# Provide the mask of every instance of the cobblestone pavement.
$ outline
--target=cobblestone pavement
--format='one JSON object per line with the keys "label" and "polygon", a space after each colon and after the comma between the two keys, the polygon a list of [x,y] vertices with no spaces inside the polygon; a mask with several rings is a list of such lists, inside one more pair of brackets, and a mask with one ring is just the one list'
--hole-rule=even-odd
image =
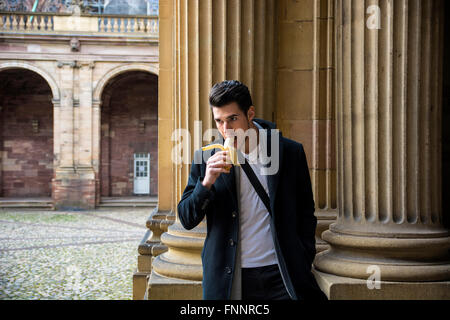
{"label": "cobblestone pavement", "polygon": [[92,211],[72,212],[37,210],[0,209],[0,299],[84,299],[89,300],[108,299],[132,299],[132,276],[137,264],[137,248],[146,231],[145,223],[152,209],[148,208],[136,209],[104,209]]}

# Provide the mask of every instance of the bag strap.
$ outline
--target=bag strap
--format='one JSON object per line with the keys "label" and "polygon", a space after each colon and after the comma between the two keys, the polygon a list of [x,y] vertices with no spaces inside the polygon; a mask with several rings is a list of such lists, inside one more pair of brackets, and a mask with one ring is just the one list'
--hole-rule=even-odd
{"label": "bag strap", "polygon": [[241,164],[241,166],[258,195],[266,207],[269,213],[272,215],[271,209],[270,206],[270,199],[267,193],[264,188],[246,159],[244,157],[245,161],[245,162]]}

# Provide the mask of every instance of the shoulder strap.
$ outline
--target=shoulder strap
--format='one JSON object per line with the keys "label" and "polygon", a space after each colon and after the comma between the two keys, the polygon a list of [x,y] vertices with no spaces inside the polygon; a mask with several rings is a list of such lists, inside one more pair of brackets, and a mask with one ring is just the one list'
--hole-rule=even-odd
{"label": "shoulder strap", "polygon": [[266,207],[269,213],[272,215],[271,209],[270,206],[270,199],[267,193],[264,188],[246,159],[245,158],[245,162],[241,164],[241,166],[258,195]]}

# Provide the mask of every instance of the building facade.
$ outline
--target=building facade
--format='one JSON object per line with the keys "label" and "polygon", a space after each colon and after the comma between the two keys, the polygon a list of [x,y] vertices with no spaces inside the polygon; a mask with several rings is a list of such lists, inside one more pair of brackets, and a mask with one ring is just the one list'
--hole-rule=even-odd
{"label": "building facade", "polygon": [[[4,10],[0,15],[0,191],[1,205],[47,206],[59,209],[81,209],[94,208],[106,200],[138,197],[135,202],[156,198],[158,191],[158,17],[147,14],[147,7],[139,14],[131,14],[122,7],[112,15],[87,12],[67,1],[3,1],[1,5]],[[40,10],[33,10],[32,3],[37,3]],[[109,8],[107,0],[103,11]]]}

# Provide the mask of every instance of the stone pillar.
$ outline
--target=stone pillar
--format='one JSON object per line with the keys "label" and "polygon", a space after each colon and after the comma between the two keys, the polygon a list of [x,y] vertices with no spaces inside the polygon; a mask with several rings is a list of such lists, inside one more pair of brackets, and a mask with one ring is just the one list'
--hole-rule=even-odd
{"label": "stone pillar", "polygon": [[74,154],[73,150],[74,146],[74,137],[73,133],[74,127],[74,69],[77,65],[75,60],[70,62],[58,62],[58,66],[59,70],[61,91],[60,107],[59,122],[60,148],[59,169],[67,169],[67,171],[74,171],[74,160],[73,156]]}
{"label": "stone pillar", "polygon": [[96,177],[93,165],[93,121],[94,113],[92,97],[93,89],[93,83],[92,79],[93,69],[95,65],[92,61],[79,62],[79,106],[77,116],[78,124],[74,133],[76,138],[75,157],[76,169],[78,173],[81,184],[81,192],[83,201],[89,208],[95,208],[96,202]]}
{"label": "stone pillar", "polygon": [[316,245],[317,253],[324,250],[329,246],[320,238],[322,234],[336,218],[336,180],[335,135],[334,63],[334,0],[295,1],[285,0],[277,1],[278,9],[278,43],[277,76],[278,80],[276,108],[276,121],[284,136],[302,143],[305,149],[309,165],[316,210],[315,214],[318,221],[316,232]]}
{"label": "stone pillar", "polygon": [[95,179],[95,204],[96,206],[100,204],[101,195],[100,180],[100,164],[101,160],[100,155],[101,144],[100,146],[101,138],[101,101],[97,100],[93,100],[92,103],[92,166],[94,171]]}
{"label": "stone pillar", "polygon": [[[52,184],[54,205],[56,209],[90,209],[95,208],[95,175],[92,165],[92,72],[93,64],[87,63],[79,64],[75,61],[65,62],[59,60],[58,65],[61,95],[60,101],[53,101],[55,106],[54,120],[55,124],[55,174]],[[78,72],[78,81],[74,81],[76,72]]]}
{"label": "stone pillar", "polygon": [[52,195],[55,209],[66,208],[70,208],[77,205],[74,195],[76,195],[73,181],[77,180],[77,176],[75,171],[73,154],[74,140],[73,141],[74,133],[74,69],[76,66],[76,61],[67,62],[59,61],[57,65],[58,66],[61,95],[60,101],[54,101],[55,109],[56,110],[54,119],[55,123],[55,147],[55,176],[52,180]]}
{"label": "stone pillar", "polygon": [[[164,291],[166,282],[164,277],[152,272],[153,259],[167,250],[167,246],[161,243],[161,233],[166,232],[175,219],[175,189],[176,181],[174,173],[175,168],[171,160],[172,145],[171,138],[174,129],[175,107],[176,95],[175,90],[176,86],[174,61],[175,57],[175,40],[174,31],[175,23],[174,0],[164,0],[159,2],[159,13],[160,37],[165,41],[160,41],[159,56],[158,101],[158,206],[151,214],[147,221],[147,232],[138,248],[138,267],[133,276],[133,299],[170,299],[171,294]],[[169,290],[175,288],[169,285]]]}
{"label": "stone pillar", "polygon": [[[323,239],[330,243],[330,249],[317,255],[315,261],[316,275],[323,289],[331,299],[426,299],[450,298],[450,269],[449,249],[450,245],[449,231],[443,227],[441,205],[441,116],[442,108],[443,0],[425,1],[361,1],[337,0],[336,4],[337,50],[337,111],[338,202],[339,214],[336,222],[323,235]],[[366,13],[370,5],[380,5],[380,30]],[[381,289],[369,290],[366,280],[372,275],[381,278]]]}
{"label": "stone pillar", "polygon": [[[254,102],[258,116],[273,120],[274,72],[270,71],[274,64],[274,17],[274,0],[256,1],[252,0],[184,1],[165,0],[160,2],[160,73],[159,110],[172,110],[171,129],[188,129],[192,137],[196,129],[194,121],[203,121],[199,132],[213,127],[212,115],[208,101],[209,90],[214,83],[227,79],[237,79],[246,83],[255,98]],[[176,217],[175,223],[168,228],[168,232],[161,234],[162,243],[168,246],[168,251],[155,258],[149,284],[148,299],[202,299],[201,281],[202,277],[201,252],[206,234],[206,221],[202,222],[198,227],[188,231],[184,229]],[[169,149],[164,152],[159,148],[159,158],[166,164],[172,164],[174,187],[166,196],[172,196],[171,210],[175,210],[188,179],[190,166],[186,164],[174,165],[171,160],[172,142],[163,147]],[[195,142],[190,144],[190,154],[200,146]],[[159,128],[165,119],[160,117]],[[270,66],[266,73],[263,66]],[[173,132],[169,132],[166,138],[171,136]],[[254,39],[259,39],[257,44]],[[162,172],[159,167],[160,177]]]}
{"label": "stone pillar", "polygon": [[[168,227],[174,222],[175,217],[172,211],[163,211],[156,207],[152,212],[147,221],[146,225],[149,230],[147,231],[138,247],[138,254],[137,269],[133,275],[133,300],[141,300],[147,298],[148,294],[148,283],[152,269],[152,263],[155,257],[167,251],[167,245],[162,243],[161,242],[161,234],[168,231]],[[155,275],[153,275],[153,283],[155,280]]]}
{"label": "stone pillar", "polygon": [[[158,110],[163,109],[162,101],[170,98],[172,103],[170,107],[171,113],[166,119],[171,123],[166,127],[172,129],[165,138],[172,137],[173,129],[178,128],[189,128],[199,113],[200,108],[198,99],[199,81],[199,38],[198,13],[200,5],[205,5],[208,1],[199,3],[193,1],[178,3],[172,0],[160,1],[160,43],[167,42],[174,40],[174,47],[164,46],[164,49],[171,50],[170,55],[173,60],[160,60],[160,87],[166,82],[170,82],[170,87],[173,91],[159,91],[159,103]],[[169,227],[167,232],[161,235],[162,243],[168,247],[169,251],[158,256],[153,261],[153,270],[149,282],[148,299],[201,299],[202,292],[201,287],[202,271],[200,254],[205,233],[200,226],[190,231],[184,230],[176,216],[175,223]],[[175,165],[172,161],[172,142],[166,143],[164,152],[159,151],[159,159],[163,160],[173,168],[171,174],[174,184],[172,189],[168,193],[171,197],[171,209],[174,213],[183,187],[182,183],[187,180],[189,169],[186,165]],[[189,117],[187,110],[187,103],[191,103],[190,107],[193,117]],[[164,53],[162,44],[160,50],[160,57],[167,56],[169,52]],[[188,21],[188,8],[192,17]],[[210,67],[209,63],[205,61],[204,65]],[[179,55],[174,54],[179,49]],[[167,73],[162,73],[163,67]],[[158,169],[161,177],[161,168]],[[159,127],[162,123],[160,118]]]}

